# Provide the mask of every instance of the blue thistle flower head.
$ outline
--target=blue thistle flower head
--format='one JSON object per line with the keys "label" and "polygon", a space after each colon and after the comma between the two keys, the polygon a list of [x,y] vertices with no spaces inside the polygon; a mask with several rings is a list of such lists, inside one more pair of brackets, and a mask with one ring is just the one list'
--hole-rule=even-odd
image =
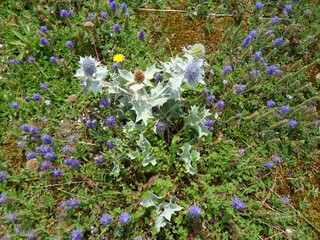
{"label": "blue thistle flower head", "polygon": [[74,208],[78,208],[80,204],[80,201],[76,198],[78,197],[73,197],[75,198],[70,198],[69,201],[69,205],[68,203],[69,207],[69,208],[73,209]]}
{"label": "blue thistle flower head", "polygon": [[53,65],[54,64],[58,65],[58,61],[56,57],[52,56],[51,58],[50,56],[50,61]]}
{"label": "blue thistle flower head", "polygon": [[113,66],[113,68],[116,72],[119,68],[119,66],[116,62]]}
{"label": "blue thistle flower head", "polygon": [[257,30],[253,30],[248,34],[253,38],[254,38],[258,35]]}
{"label": "blue thistle flower head", "polygon": [[12,213],[8,213],[6,217],[7,221],[10,223],[14,223],[14,220],[15,222],[18,218],[16,214],[11,212]]}
{"label": "blue thistle flower head", "polygon": [[270,24],[273,25],[279,24],[278,23],[280,19],[279,17],[275,16],[271,19],[271,20]]}
{"label": "blue thistle flower head", "polygon": [[212,127],[214,122],[212,121],[214,120],[208,119],[204,121],[203,123],[207,128],[208,126],[209,131],[210,130],[212,129],[213,131]]}
{"label": "blue thistle flower head", "polygon": [[94,14],[93,13],[89,13],[88,16],[89,21],[93,21],[95,18]]}
{"label": "blue thistle flower head", "polygon": [[158,73],[155,78],[157,83],[158,83],[162,82],[163,78],[163,75]]}
{"label": "blue thistle flower head", "polygon": [[120,30],[120,25],[119,24],[115,24],[113,27],[113,31],[117,33],[120,32],[121,28]]}
{"label": "blue thistle flower head", "polygon": [[282,106],[278,108],[278,112],[282,115],[287,114],[291,109],[289,105],[284,105],[286,106]]}
{"label": "blue thistle flower head", "polygon": [[281,37],[279,38],[277,38],[274,42],[273,46],[276,47],[280,47],[284,41],[285,40]]}
{"label": "blue thistle flower head", "polygon": [[120,222],[122,225],[126,225],[130,223],[131,219],[131,216],[127,213],[122,213],[120,216]]}
{"label": "blue thistle flower head", "polygon": [[136,238],[134,239],[136,240],[146,240],[146,239],[140,236]]}
{"label": "blue thistle flower head", "polygon": [[116,119],[112,116],[111,116],[107,118],[106,119],[105,121],[107,126],[110,127],[116,127]]}
{"label": "blue thistle flower head", "polygon": [[21,124],[21,130],[27,133],[29,132],[29,126],[27,124],[23,124],[22,126]]}
{"label": "blue thistle flower head", "polygon": [[18,109],[19,107],[18,103],[15,102],[11,104],[11,107],[14,109]]}
{"label": "blue thistle flower head", "polygon": [[273,100],[269,100],[271,101],[267,102],[266,108],[269,109],[273,108],[274,106],[275,108],[275,102]]}
{"label": "blue thistle flower head", "polygon": [[51,144],[52,142],[52,137],[50,135],[46,134],[42,136],[41,139],[44,144]]}
{"label": "blue thistle flower head", "polygon": [[90,76],[90,77],[95,73],[96,73],[97,70],[95,61],[90,57],[85,57],[82,63],[82,68],[84,72],[84,73],[86,76]]}
{"label": "blue thistle flower head", "polygon": [[239,211],[244,209],[245,207],[244,202],[237,198],[233,198],[230,202],[231,206],[233,207],[235,211]]}
{"label": "blue thistle flower head", "polygon": [[63,146],[62,146],[61,150],[61,154],[68,155],[72,152],[72,150],[70,146],[69,145],[65,145]]}
{"label": "blue thistle flower head", "polygon": [[41,26],[40,29],[41,32],[44,33],[48,33],[48,30],[46,26]]}
{"label": "blue thistle flower head", "polygon": [[60,11],[60,15],[62,18],[66,18],[71,17],[73,16],[73,12],[70,10],[64,10],[64,9]]}
{"label": "blue thistle flower head", "polygon": [[99,164],[103,164],[104,160],[104,158],[101,154],[100,156],[98,156],[95,158],[94,163]]}
{"label": "blue thistle flower head", "polygon": [[100,101],[100,105],[99,103],[100,108],[107,109],[109,107],[110,103],[110,101],[108,99],[104,98],[103,97]]}
{"label": "blue thistle flower head", "polygon": [[210,97],[210,90],[208,89],[204,89],[202,93],[208,97],[209,95]]}
{"label": "blue thistle flower head", "polygon": [[48,85],[45,83],[40,83],[40,88],[42,91],[46,91],[48,89]]}
{"label": "blue thistle flower head", "polygon": [[45,171],[50,169],[51,167],[49,166],[52,166],[51,162],[46,160],[42,162],[44,163],[41,164],[41,168],[40,169]]}
{"label": "blue thistle flower head", "polygon": [[223,70],[223,75],[226,76],[230,74],[233,70],[231,65],[226,65]]}
{"label": "blue thistle flower head", "polygon": [[276,31],[274,30],[273,30],[269,29],[266,33],[266,35],[271,35]]}
{"label": "blue thistle flower head", "polygon": [[56,178],[61,178],[63,175],[63,171],[58,168],[58,169],[53,170],[53,177]]}
{"label": "blue thistle flower head", "polygon": [[294,129],[298,124],[299,123],[295,120],[293,119],[289,119],[291,120],[288,120],[287,127],[289,129]]}
{"label": "blue thistle flower head", "polygon": [[100,219],[101,224],[105,227],[108,225],[110,225],[112,221],[112,219],[111,215],[107,214],[104,214]]}
{"label": "blue thistle flower head", "polygon": [[246,86],[247,85],[239,85],[235,92],[236,94],[240,94],[244,93]]}
{"label": "blue thistle flower head", "polygon": [[216,103],[216,107],[220,110],[222,110],[223,109],[225,105],[224,101],[219,101]]}
{"label": "blue thistle flower head", "polygon": [[9,62],[10,65],[17,65],[18,63],[15,59],[11,59]]}
{"label": "blue thistle flower head", "polygon": [[124,3],[122,3],[121,8],[121,15],[125,14],[127,9],[127,5]]}
{"label": "blue thistle flower head", "polygon": [[281,163],[281,157],[279,155],[275,155],[273,159],[273,161],[277,163]]}
{"label": "blue thistle flower head", "polygon": [[74,45],[72,41],[67,41],[66,44],[65,44],[68,49],[73,49],[74,47]]}
{"label": "blue thistle flower head", "polygon": [[115,145],[112,140],[108,141],[110,140],[107,140],[106,145],[109,147],[107,148],[113,149]]}
{"label": "blue thistle flower head", "polygon": [[188,215],[191,217],[198,218],[201,214],[202,211],[201,208],[195,205],[191,205],[190,207],[189,205],[188,211]]}
{"label": "blue thistle flower head", "polygon": [[116,12],[117,8],[117,6],[116,1],[115,3],[114,1],[110,3],[110,9],[114,12]]}
{"label": "blue thistle flower head", "polygon": [[262,55],[263,54],[259,51],[258,51],[253,54],[255,62],[256,61],[257,61],[261,59]]}
{"label": "blue thistle flower head", "polygon": [[165,122],[159,121],[156,126],[156,131],[159,132],[164,132],[166,128],[166,124],[164,123]]}
{"label": "blue thistle flower head", "polygon": [[7,178],[7,176],[6,172],[0,171],[0,182],[4,182]]}
{"label": "blue thistle flower head", "polygon": [[33,159],[37,157],[35,152],[29,151],[28,151],[26,155],[27,160]]}
{"label": "blue thistle flower head", "polygon": [[39,39],[40,44],[44,46],[49,47],[49,43],[47,39],[43,37]]}
{"label": "blue thistle flower head", "polygon": [[272,162],[266,162],[264,166],[267,168],[271,168],[275,167],[275,164]]}
{"label": "blue thistle flower head", "polygon": [[107,13],[105,12],[101,12],[100,16],[102,20],[106,21],[107,19]]}
{"label": "blue thistle flower head", "polygon": [[38,135],[40,131],[37,127],[31,127],[30,129],[30,133],[33,135]]}
{"label": "blue thistle flower head", "polygon": [[30,63],[33,63],[35,60],[35,58],[31,56],[29,56],[27,61]]}
{"label": "blue thistle flower head", "polygon": [[20,227],[16,227],[15,229],[15,233],[18,234],[20,234],[22,232],[22,228]]}
{"label": "blue thistle flower head", "polygon": [[138,38],[140,41],[144,41],[145,39],[145,32],[142,30],[141,29],[138,33]]}
{"label": "blue thistle flower head", "polygon": [[8,195],[6,194],[0,194],[0,205],[2,205],[6,203],[7,203],[8,199]]}
{"label": "blue thistle flower head", "polygon": [[26,238],[29,239],[35,239],[36,236],[34,232],[30,230],[29,230],[26,235]]}
{"label": "blue thistle flower head", "polygon": [[83,234],[81,230],[79,229],[74,229],[71,233],[71,240],[81,240],[83,238]]}
{"label": "blue thistle flower head", "polygon": [[263,6],[262,2],[257,2],[255,6],[255,10],[258,11],[262,10]]}
{"label": "blue thistle flower head", "polygon": [[53,152],[47,152],[49,153],[45,153],[45,158],[48,160],[52,160],[56,158],[56,154]]}
{"label": "blue thistle flower head", "polygon": [[285,204],[290,204],[291,200],[289,195],[284,196],[286,197],[281,198],[281,201]]}
{"label": "blue thistle flower head", "polygon": [[33,95],[33,100],[36,101],[40,101],[42,97],[40,94],[36,93]]}
{"label": "blue thistle flower head", "polygon": [[215,96],[213,95],[211,95],[207,97],[205,101],[205,103],[209,104],[213,104],[211,103],[215,100]]}
{"label": "blue thistle flower head", "polygon": [[188,65],[185,72],[185,77],[187,80],[188,81],[192,82],[196,82],[198,78],[201,74],[201,70],[199,66],[195,63],[192,63]]}
{"label": "blue thistle flower head", "polygon": [[278,68],[275,66],[277,65],[272,65],[268,67],[266,71],[268,75],[274,75],[272,74],[278,75],[282,74],[281,73],[280,69],[279,71]]}
{"label": "blue thistle flower head", "polygon": [[290,5],[286,5],[283,11],[283,14],[286,16],[288,16],[292,8],[292,5],[288,4]]}
{"label": "blue thistle flower head", "polygon": [[246,48],[250,43],[252,39],[252,38],[249,34],[242,42],[243,47]]}

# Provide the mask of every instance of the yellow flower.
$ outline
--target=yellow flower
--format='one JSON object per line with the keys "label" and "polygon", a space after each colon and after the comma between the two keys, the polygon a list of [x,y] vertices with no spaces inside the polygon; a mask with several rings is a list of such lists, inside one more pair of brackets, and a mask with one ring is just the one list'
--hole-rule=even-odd
{"label": "yellow flower", "polygon": [[113,57],[113,61],[119,63],[119,62],[123,62],[125,57],[123,57],[125,56],[121,54],[117,54]]}

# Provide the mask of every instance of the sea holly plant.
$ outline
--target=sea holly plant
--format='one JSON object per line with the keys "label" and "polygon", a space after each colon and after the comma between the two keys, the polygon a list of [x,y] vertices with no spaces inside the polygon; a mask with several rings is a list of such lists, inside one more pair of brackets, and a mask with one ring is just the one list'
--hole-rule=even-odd
{"label": "sea holly plant", "polygon": [[193,176],[196,172],[195,168],[193,168],[191,163],[193,159],[194,160],[198,161],[200,158],[200,153],[195,150],[194,149],[191,153],[190,150],[191,150],[191,146],[189,143],[185,143],[182,148],[181,148],[183,152],[180,154],[180,158],[186,163],[186,172],[192,174]]}
{"label": "sea holly plant", "polygon": [[142,135],[144,134],[140,134],[140,138],[137,142],[137,145],[140,147],[141,151],[137,150],[135,152],[131,152],[127,155],[132,159],[134,159],[138,157],[142,157],[144,159],[142,163],[142,164],[144,167],[150,164],[155,165],[157,163],[155,159],[149,151],[150,147],[151,149],[151,145],[150,142]]}
{"label": "sea holly plant", "polygon": [[96,96],[98,92],[102,92],[102,90],[105,85],[103,81],[107,76],[108,75],[108,71],[107,67],[102,67],[104,66],[98,67],[99,63],[95,59],[90,56],[91,57],[86,57],[84,58],[80,57],[80,59],[79,63],[81,64],[81,68],[77,69],[75,77],[76,77],[81,81],[81,85],[86,96],[90,91],[93,91],[94,95]]}
{"label": "sea holly plant", "polygon": [[161,201],[163,202],[159,201],[163,198],[157,196],[151,192],[150,191],[149,197],[141,202],[140,204],[144,207],[155,207],[156,209],[156,214],[157,216],[155,222],[155,227],[158,233],[159,231],[160,233],[161,228],[166,226],[169,222],[170,225],[171,218],[175,213],[183,209],[182,207],[176,204],[177,199],[176,197],[172,197],[169,202]]}
{"label": "sea holly plant", "polygon": [[209,134],[208,128],[204,125],[204,121],[206,117],[210,115],[210,114],[209,110],[205,109],[203,112],[199,112],[199,107],[195,106],[192,106],[190,112],[189,110],[189,115],[185,117],[186,126],[189,126],[194,129],[198,132],[198,137],[200,138]]}

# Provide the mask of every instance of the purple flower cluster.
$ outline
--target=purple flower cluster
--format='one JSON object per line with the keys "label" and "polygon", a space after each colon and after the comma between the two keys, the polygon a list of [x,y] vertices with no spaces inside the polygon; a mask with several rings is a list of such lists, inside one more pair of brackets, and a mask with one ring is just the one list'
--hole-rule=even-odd
{"label": "purple flower cluster", "polygon": [[51,144],[52,142],[52,137],[49,135],[46,134],[42,136],[41,139],[44,144]]}
{"label": "purple flower cluster", "polygon": [[281,37],[279,38],[277,38],[274,42],[273,46],[276,47],[280,47],[284,41],[285,40]]}
{"label": "purple flower cluster", "polygon": [[215,99],[215,96],[213,95],[211,95],[207,97],[205,101],[205,103],[210,104],[212,104]]}
{"label": "purple flower cluster", "polygon": [[164,123],[165,122],[159,121],[156,126],[156,131],[159,132],[164,132],[166,128],[166,124]]}
{"label": "purple flower cluster", "polygon": [[203,124],[207,127],[208,127],[208,129],[211,133],[213,130],[213,122],[214,124],[213,120],[209,119],[207,120],[205,120]]}
{"label": "purple flower cluster", "polygon": [[291,200],[289,195],[284,196],[286,197],[281,198],[281,201],[285,204],[290,204]]}
{"label": "purple flower cluster", "polygon": [[73,197],[75,198],[71,198],[68,200],[64,200],[61,204],[60,206],[63,211],[66,211],[70,209],[78,208],[80,204],[80,201],[76,198],[78,197]]}
{"label": "purple flower cluster", "polygon": [[287,4],[283,10],[283,14],[286,16],[288,16],[292,8],[292,5],[289,4],[288,6]]}
{"label": "purple flower cluster", "polygon": [[8,195],[6,194],[0,194],[0,205],[2,205],[6,203],[7,203],[8,199]]}
{"label": "purple flower cluster", "polygon": [[162,75],[158,73],[155,78],[157,83],[162,82],[163,78],[163,76]]}
{"label": "purple flower cluster", "polygon": [[53,172],[53,177],[56,178],[61,178],[63,175],[63,171],[58,168],[59,169],[54,169]]}
{"label": "purple flower cluster", "polygon": [[83,238],[83,234],[81,230],[79,229],[74,229],[71,233],[71,240],[81,240]]}
{"label": "purple flower cluster", "polygon": [[74,45],[72,41],[67,41],[66,44],[65,44],[68,49],[73,49],[74,47]]}
{"label": "purple flower cluster", "polygon": [[112,116],[111,116],[105,119],[105,121],[107,126],[110,127],[116,127],[116,119]]}
{"label": "purple flower cluster", "polygon": [[40,44],[44,46],[49,47],[49,43],[47,39],[43,37],[39,39]]}
{"label": "purple flower cluster", "polygon": [[269,100],[271,101],[267,102],[266,108],[269,109],[273,108],[274,106],[275,108],[275,102],[273,100]]}
{"label": "purple flower cluster", "polygon": [[291,120],[288,120],[287,127],[289,129],[294,129],[298,124],[299,123],[295,120],[293,119],[289,119]]}
{"label": "purple flower cluster", "polygon": [[236,94],[240,94],[244,93],[246,86],[247,85],[239,85],[237,89],[235,91]]}
{"label": "purple flower cluster", "polygon": [[291,109],[289,105],[286,105],[278,108],[278,112],[282,115],[287,114]]}
{"label": "purple flower cluster", "polygon": [[63,18],[68,18],[73,16],[73,12],[70,10],[64,10],[64,9],[60,11],[60,16]]}
{"label": "purple flower cluster", "polygon": [[113,142],[113,140],[109,140],[111,141],[107,140],[106,145],[111,149],[113,149],[115,145]]}
{"label": "purple flower cluster", "polygon": [[113,31],[116,33],[120,32],[121,31],[120,26],[119,24],[115,24],[113,27]]}
{"label": "purple flower cluster", "polygon": [[241,200],[237,198],[233,198],[230,202],[231,206],[233,207],[235,211],[239,211],[244,209],[245,207],[243,201],[241,201]]}
{"label": "purple flower cluster", "polygon": [[5,181],[6,178],[7,180],[7,176],[6,172],[0,171],[0,183]]}
{"label": "purple flower cluster", "polygon": [[95,15],[93,13],[89,13],[88,16],[89,21],[93,21],[95,19]]}
{"label": "purple flower cluster", "polygon": [[100,101],[100,105],[99,103],[100,108],[105,109],[107,109],[109,107],[110,103],[110,101],[108,99],[104,98],[103,97]]}
{"label": "purple flower cluster", "polygon": [[36,153],[31,151],[28,151],[26,154],[26,159],[28,160],[33,159],[37,157]]}
{"label": "purple flower cluster", "polygon": [[275,164],[272,162],[266,162],[264,166],[267,168],[271,168],[275,167]]}
{"label": "purple flower cluster", "polygon": [[266,71],[269,76],[270,74],[270,76],[274,74],[276,75],[280,75],[281,73],[280,69],[279,71],[278,68],[275,66],[277,65],[272,65],[268,67]]}
{"label": "purple flower cluster", "polygon": [[73,168],[79,167],[80,163],[78,159],[72,159],[68,158],[66,159],[65,159],[63,163],[65,164],[63,165],[69,166]]}
{"label": "purple flower cluster", "polygon": [[202,211],[201,208],[195,205],[191,205],[190,207],[189,205],[188,212],[188,216],[192,217],[197,218],[200,216]]}
{"label": "purple flower cluster", "polygon": [[145,39],[145,32],[142,30],[141,29],[138,33],[138,38],[140,41],[144,41]]}
{"label": "purple flower cluster", "polygon": [[96,157],[95,156],[94,163],[98,164],[102,165],[100,164],[103,164],[104,160],[104,157],[101,155]]}
{"label": "purple flower cluster", "polygon": [[229,75],[232,71],[233,70],[231,65],[226,65],[223,70],[223,76],[225,76]]}
{"label": "purple flower cluster", "polygon": [[107,214],[104,214],[100,219],[101,224],[105,227],[108,225],[110,225],[112,221],[112,219],[111,215]]}
{"label": "purple flower cluster", "polygon": [[126,225],[130,223],[131,219],[131,216],[127,213],[122,213],[120,216],[120,222],[122,225]]}
{"label": "purple flower cluster", "polygon": [[101,12],[100,16],[102,20],[106,21],[107,19],[107,13],[105,12]]}
{"label": "purple flower cluster", "polygon": [[258,11],[262,10],[263,6],[264,5],[260,2],[257,2],[255,6],[255,10]]}
{"label": "purple flower cluster", "polygon": [[225,104],[225,102],[223,101],[219,101],[216,103],[216,107],[220,110],[222,110],[224,108]]}

